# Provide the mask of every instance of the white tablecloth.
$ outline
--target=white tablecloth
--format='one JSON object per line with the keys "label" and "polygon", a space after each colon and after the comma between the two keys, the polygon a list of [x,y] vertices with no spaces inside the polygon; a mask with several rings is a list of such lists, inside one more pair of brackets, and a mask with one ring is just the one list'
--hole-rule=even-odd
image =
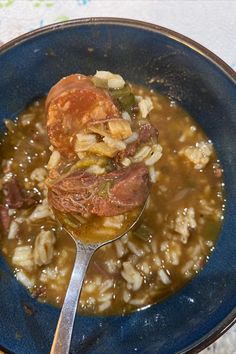
{"label": "white tablecloth", "polygon": [[[218,55],[232,67],[236,70],[236,1],[194,0],[172,0],[168,1],[160,0],[0,0],[0,42],[4,43],[13,38],[28,31],[48,24],[71,19],[78,18],[100,16],[122,17],[136,19],[154,23],[172,29],[185,35],[195,40],[208,48]],[[236,325],[227,332],[227,333],[200,354],[236,354]]]}

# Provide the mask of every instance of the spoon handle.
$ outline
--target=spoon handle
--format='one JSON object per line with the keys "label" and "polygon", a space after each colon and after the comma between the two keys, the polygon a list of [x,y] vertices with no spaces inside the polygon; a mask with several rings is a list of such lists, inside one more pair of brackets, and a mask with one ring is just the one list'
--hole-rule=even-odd
{"label": "spoon handle", "polygon": [[85,246],[76,241],[76,256],[74,265],[69,284],[61,311],[57,326],[55,333],[53,342],[50,354],[65,354],[69,353],[71,339],[73,328],[74,321],[77,308],[78,301],[80,294],[83,282],[90,259],[97,247],[89,246]]}

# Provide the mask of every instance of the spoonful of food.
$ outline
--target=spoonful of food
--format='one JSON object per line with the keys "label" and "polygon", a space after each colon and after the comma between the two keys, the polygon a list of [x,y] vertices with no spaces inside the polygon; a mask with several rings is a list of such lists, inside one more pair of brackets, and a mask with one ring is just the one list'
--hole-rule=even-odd
{"label": "spoonful of food", "polygon": [[[130,229],[134,227],[140,218],[145,208],[146,203],[144,203],[142,207],[136,209],[136,210],[121,216],[125,216],[120,223],[121,228],[112,228],[112,218],[110,218],[111,226],[108,228],[103,226],[103,229],[99,229],[99,242],[95,242],[97,235],[91,234],[92,227],[96,225],[95,221],[93,222],[93,226],[89,224],[90,234],[88,235],[85,231],[87,227],[83,224],[82,228],[83,230],[81,234],[86,235],[86,241],[91,237],[91,243],[78,239],[76,233],[72,232],[73,227],[65,224],[67,223],[62,224],[63,229],[73,238],[76,246],[76,255],[72,272],[69,284],[61,311],[56,330],[51,350],[51,354],[64,354],[69,353],[70,344],[75,316],[83,282],[91,257],[97,249],[125,235]],[[59,216],[57,219],[59,222],[63,221]],[[92,239],[95,235],[96,237],[92,244]],[[106,233],[106,229],[108,229],[108,233]]]}
{"label": "spoonful of food", "polygon": [[[69,352],[70,342],[77,305],[83,282],[89,262],[93,254],[97,249],[106,244],[121,237],[129,231],[137,222],[142,215],[149,192],[149,187],[148,172],[146,168],[143,164],[136,164],[131,167],[122,169],[105,174],[101,176],[95,176],[87,172],[77,172],[64,178],[50,187],[48,196],[49,202],[54,212],[56,218],[64,229],[73,239],[76,245],[76,257],[69,285],[61,312],[56,331],[51,352],[53,354],[64,354]],[[82,209],[86,209],[87,213],[82,215],[77,212],[72,212],[65,214],[63,206],[68,200],[72,204],[66,204],[67,209],[73,204],[73,211],[78,201],[78,210]]]}
{"label": "spoonful of food", "polygon": [[[86,271],[93,253],[99,248],[123,236],[138,222],[145,208],[150,189],[148,163],[143,162],[136,150],[145,143],[149,143],[146,150],[150,152],[157,136],[155,129],[148,123],[139,125],[135,120],[127,120],[122,117],[122,94],[117,92],[125,88],[124,93],[126,97],[125,103],[130,102],[130,107],[125,106],[132,113],[133,98],[128,86],[119,75],[115,75],[114,81],[117,85],[115,99],[107,87],[107,80],[103,71],[102,78],[94,82],[92,78],[77,74],[65,78],[58,82],[49,92],[46,103],[47,125],[52,153],[48,166],[49,171],[48,186],[48,201],[56,219],[62,227],[74,240],[76,247],[76,256],[71,277],[57,326],[50,354],[67,354],[69,350],[77,306]],[[146,156],[146,161],[153,160],[153,155]],[[106,76],[111,78],[112,73]]]}

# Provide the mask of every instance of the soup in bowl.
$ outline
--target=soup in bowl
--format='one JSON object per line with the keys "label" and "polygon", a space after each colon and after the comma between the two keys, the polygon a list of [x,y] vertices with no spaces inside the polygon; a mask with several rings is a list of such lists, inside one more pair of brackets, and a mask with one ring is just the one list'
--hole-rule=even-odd
{"label": "soup in bowl", "polygon": [[[234,309],[234,303],[223,299],[230,299],[234,287],[233,276],[234,262],[228,267],[229,254],[233,253],[232,228],[233,219],[226,221],[233,204],[233,183],[227,184],[235,160],[234,137],[235,121],[231,115],[234,108],[233,94],[235,86],[231,78],[211,60],[204,57],[176,38],[170,38],[165,30],[139,23],[99,20],[93,24],[82,22],[69,22],[53,30],[49,28],[34,32],[26,41],[20,39],[14,49],[6,46],[2,53],[4,94],[1,103],[1,116],[6,126],[1,145],[1,204],[3,271],[5,282],[4,293],[1,298],[3,310],[18,317],[10,336],[3,337],[2,345],[13,351],[24,352],[49,350],[59,310],[55,307],[62,304],[73,263],[74,251],[73,244],[58,226],[50,207],[54,209],[72,231],[87,238],[91,233],[82,232],[93,224],[93,241],[105,234],[109,237],[117,230],[121,228],[127,217],[126,213],[136,205],[137,194],[127,201],[128,185],[133,186],[142,174],[152,187],[145,211],[138,225],[122,238],[98,250],[92,260],[83,286],[71,350],[108,352],[111,345],[118,354],[128,345],[128,351],[175,352],[201,340]],[[82,100],[81,88],[66,86],[55,96],[52,88],[45,105],[44,98],[52,86],[61,79],[72,74],[79,78],[78,72],[89,77],[93,91],[110,105],[108,117],[99,111],[99,122],[73,125],[73,140],[67,118],[72,116],[70,98],[79,90],[76,102]],[[56,111],[56,119],[64,118],[59,138],[53,134],[58,125],[51,130],[50,115]],[[23,53],[31,58],[26,64],[21,60],[15,62],[13,58]],[[14,72],[15,85],[11,85],[13,65],[20,68]],[[33,324],[38,333],[31,334],[27,328]],[[16,293],[18,302],[5,302]],[[26,327],[23,334],[18,326],[23,322]],[[72,122],[82,117],[81,108]],[[108,46],[108,35],[112,38],[112,45]],[[84,117],[89,117],[87,104]],[[3,329],[10,330],[5,322]],[[43,344],[41,338],[47,336]],[[207,260],[207,266],[201,270]],[[119,41],[126,34],[127,38]]]}

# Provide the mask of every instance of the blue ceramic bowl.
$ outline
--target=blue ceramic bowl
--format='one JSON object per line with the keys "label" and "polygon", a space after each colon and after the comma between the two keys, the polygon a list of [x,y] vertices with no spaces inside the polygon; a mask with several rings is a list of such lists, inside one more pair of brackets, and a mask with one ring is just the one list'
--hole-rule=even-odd
{"label": "blue ceramic bowl", "polygon": [[[233,323],[235,317],[236,293],[236,244],[235,240],[236,216],[236,75],[226,64],[206,49],[181,35],[160,27],[130,20],[96,18],[67,22],[50,26],[35,31],[18,38],[2,47],[0,53],[0,118],[13,117],[23,110],[25,105],[37,97],[46,94],[50,87],[63,76],[76,72],[91,74],[97,69],[103,69],[118,72],[130,81],[150,87],[169,95],[182,104],[199,122],[215,145],[225,172],[225,187],[227,201],[224,224],[216,248],[204,270],[181,290],[166,300],[145,310],[122,317],[118,316],[106,317],[89,317],[77,316],[71,348],[71,353],[127,354],[136,353],[175,353],[201,350]],[[0,345],[17,354],[45,354],[49,352],[60,310],[51,306],[39,303],[31,298],[28,293],[14,278],[10,269],[1,256],[0,264]],[[34,310],[31,316],[24,309],[26,304]],[[155,83],[149,84],[150,78],[156,78]]]}

